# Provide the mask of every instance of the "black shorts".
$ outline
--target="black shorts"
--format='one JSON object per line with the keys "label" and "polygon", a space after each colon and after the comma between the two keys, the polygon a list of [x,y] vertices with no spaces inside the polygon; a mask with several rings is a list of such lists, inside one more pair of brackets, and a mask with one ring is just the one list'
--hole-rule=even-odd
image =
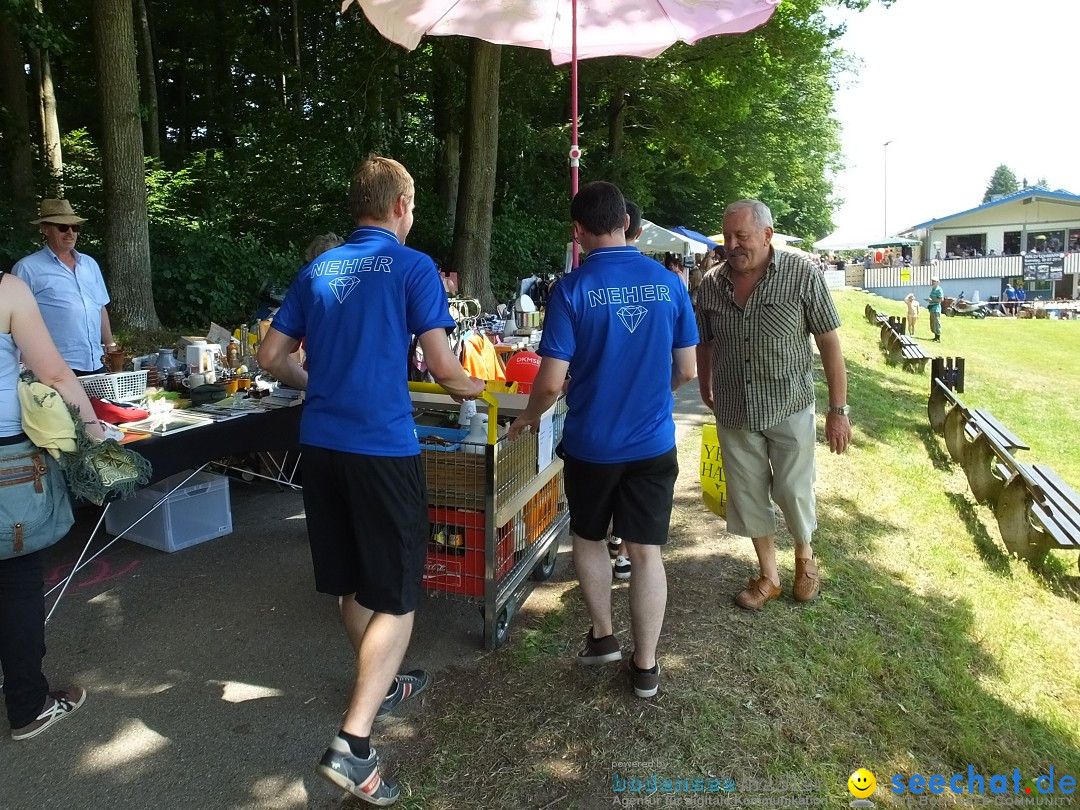
{"label": "black shorts", "polygon": [[420,456],[388,457],[355,454],[304,445],[302,458],[303,496],[317,591],[340,596],[356,593],[356,602],[371,611],[400,615],[414,611],[418,603],[427,548],[428,526],[426,485]]}
{"label": "black shorts", "polygon": [[674,488],[679,470],[676,448],[651,459],[609,464],[592,463],[573,458],[560,449],[559,455],[564,459],[564,485],[570,513],[571,532],[584,539],[604,540],[611,524],[612,534],[630,542],[651,545],[661,545],[667,542]]}

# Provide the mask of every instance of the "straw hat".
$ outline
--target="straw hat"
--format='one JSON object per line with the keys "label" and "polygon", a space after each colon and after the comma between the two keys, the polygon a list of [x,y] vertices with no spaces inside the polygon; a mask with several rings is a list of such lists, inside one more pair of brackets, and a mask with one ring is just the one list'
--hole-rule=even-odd
{"label": "straw hat", "polygon": [[76,215],[67,199],[43,199],[40,206],[38,219],[31,221],[31,224],[40,224],[46,222],[71,225],[84,224],[87,220]]}

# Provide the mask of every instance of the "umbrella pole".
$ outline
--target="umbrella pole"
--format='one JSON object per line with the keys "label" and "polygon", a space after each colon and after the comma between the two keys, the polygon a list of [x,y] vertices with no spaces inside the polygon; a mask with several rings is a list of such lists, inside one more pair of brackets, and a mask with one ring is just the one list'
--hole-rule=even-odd
{"label": "umbrella pole", "polygon": [[[571,68],[572,134],[572,142],[570,153],[572,199],[577,194],[579,186],[579,167],[580,151],[578,143],[578,54],[577,49],[578,19],[578,0],[572,0],[572,53]],[[579,244],[572,238],[572,268],[577,269],[579,262]]]}

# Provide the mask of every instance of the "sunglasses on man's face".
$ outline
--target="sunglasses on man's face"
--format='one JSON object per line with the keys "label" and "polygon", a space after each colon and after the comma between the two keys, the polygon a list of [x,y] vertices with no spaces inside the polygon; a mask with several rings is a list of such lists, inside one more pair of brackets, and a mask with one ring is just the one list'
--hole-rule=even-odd
{"label": "sunglasses on man's face", "polygon": [[71,231],[75,233],[79,233],[81,229],[81,225],[74,225],[54,223],[47,223],[56,228],[59,232],[64,233]]}

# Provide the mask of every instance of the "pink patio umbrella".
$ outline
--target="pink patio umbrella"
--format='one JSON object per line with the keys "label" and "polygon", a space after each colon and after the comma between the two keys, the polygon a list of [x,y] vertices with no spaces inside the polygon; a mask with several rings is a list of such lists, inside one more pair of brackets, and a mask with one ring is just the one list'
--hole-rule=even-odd
{"label": "pink patio umbrella", "polygon": [[579,165],[577,67],[578,59],[620,55],[652,59],[678,41],[690,44],[713,35],[743,33],[768,22],[780,0],[342,0],[342,13],[355,1],[382,36],[412,51],[424,35],[463,35],[498,44],[538,48],[550,51],[553,64],[571,63],[572,105],[572,142],[570,150],[572,194],[577,194]]}

